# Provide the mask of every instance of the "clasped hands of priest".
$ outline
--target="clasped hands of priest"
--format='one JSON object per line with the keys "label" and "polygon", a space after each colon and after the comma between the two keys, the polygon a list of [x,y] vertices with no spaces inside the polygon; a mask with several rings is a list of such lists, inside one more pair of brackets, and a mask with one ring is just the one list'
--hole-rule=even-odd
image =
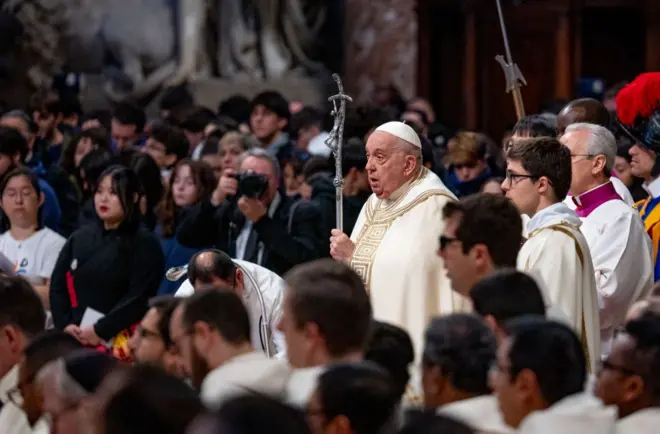
{"label": "clasped hands of priest", "polygon": [[347,263],[352,258],[355,248],[355,243],[342,231],[338,229],[334,229],[331,231],[330,244],[330,254],[335,260]]}

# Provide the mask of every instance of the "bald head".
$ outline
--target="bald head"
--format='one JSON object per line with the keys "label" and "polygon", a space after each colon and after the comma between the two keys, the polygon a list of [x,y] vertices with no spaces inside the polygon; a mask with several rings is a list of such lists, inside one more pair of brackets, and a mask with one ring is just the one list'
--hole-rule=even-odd
{"label": "bald head", "polygon": [[611,116],[608,110],[600,101],[590,98],[583,98],[572,101],[563,108],[559,114],[557,120],[557,129],[558,135],[562,135],[568,126],[577,123],[586,123],[599,125],[608,129],[611,127]]}
{"label": "bald head", "polygon": [[193,255],[188,266],[188,274],[190,282],[195,288],[205,285],[230,284],[234,281],[236,270],[236,266],[230,257],[224,252],[217,250],[206,250]]}

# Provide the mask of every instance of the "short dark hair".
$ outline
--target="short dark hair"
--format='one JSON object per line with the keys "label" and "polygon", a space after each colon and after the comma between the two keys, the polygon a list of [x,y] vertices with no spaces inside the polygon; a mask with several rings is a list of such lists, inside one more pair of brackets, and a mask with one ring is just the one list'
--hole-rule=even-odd
{"label": "short dark hair", "polygon": [[82,175],[84,172],[84,181],[88,186],[91,191],[95,191],[96,188],[102,173],[104,172],[110,167],[118,163],[117,157],[108,149],[97,148],[91,151],[81,159],[79,169]]}
{"label": "short dark hair", "polygon": [[508,198],[492,194],[482,193],[466,197],[457,202],[448,202],[443,209],[443,216],[446,220],[457,216],[460,221],[456,230],[456,238],[462,242],[463,253],[467,254],[475,245],[482,244],[487,247],[495,267],[515,267],[519,251],[522,244],[522,221],[518,211]]}
{"label": "short dark hair", "polygon": [[497,271],[478,282],[471,290],[470,295],[473,305],[474,311],[482,317],[491,315],[500,325],[509,320],[526,315],[534,315],[545,316],[546,310],[543,297],[536,281],[528,274],[512,269],[504,269]]}
{"label": "short dark hair", "polygon": [[626,324],[625,331],[635,342],[635,348],[632,356],[635,360],[635,365],[640,367],[641,372],[638,373],[644,380],[645,387],[648,394],[656,400],[660,398],[660,317],[657,313],[647,312],[639,318],[630,321]]}
{"label": "short dark hair", "polygon": [[0,327],[11,325],[20,329],[26,334],[30,336],[35,336],[44,330],[46,321],[46,314],[40,298],[29,283],[23,278],[19,276],[8,276],[0,275],[0,318]]}
{"label": "short dark hair", "polygon": [[251,112],[251,103],[249,99],[242,95],[234,95],[220,102],[218,109],[218,115],[222,117],[223,116],[229,117],[238,123],[248,123]]}
{"label": "short dark hair", "polygon": [[121,125],[134,125],[136,128],[136,132],[142,132],[146,123],[146,115],[143,109],[131,103],[119,103],[112,112],[112,117],[118,121]]}
{"label": "short dark hair", "polygon": [[190,109],[181,123],[181,128],[194,133],[199,133],[203,132],[207,125],[217,119],[213,111],[205,107],[198,106]]}
{"label": "short dark hair", "polygon": [[403,329],[394,325],[373,320],[370,336],[365,354],[364,359],[375,363],[388,371],[392,380],[395,392],[397,396],[402,397],[409,382],[410,376],[409,366],[414,360],[415,355],[412,341],[408,333]]}
{"label": "short dark hair", "polygon": [[0,154],[10,156],[8,157],[13,157],[18,154],[20,158],[23,162],[28,150],[28,146],[25,137],[17,130],[13,128],[0,126]]}
{"label": "short dark hair", "polygon": [[468,314],[454,314],[450,315],[434,318],[426,331],[423,358],[423,364],[429,367],[436,366],[440,368],[443,376],[447,376],[454,387],[464,392],[476,395],[482,395],[490,393],[488,385],[488,372],[495,358],[497,345],[495,337],[490,329],[477,316]]}
{"label": "short dark hair", "polygon": [[176,155],[178,161],[187,157],[190,149],[190,146],[185,134],[180,128],[163,123],[158,123],[153,126],[149,137],[165,146],[165,155]]}
{"label": "short dark hair", "polygon": [[185,328],[191,329],[196,322],[205,322],[221,334],[225,340],[233,344],[245,343],[250,341],[250,323],[248,313],[244,303],[238,295],[228,290],[208,290],[198,291],[184,302],[183,324]]}
{"label": "short dark hair", "polygon": [[511,340],[508,357],[510,362],[510,369],[509,374],[512,381],[519,375],[521,371],[527,369],[534,373],[542,395],[548,405],[552,405],[566,397],[583,391],[586,379],[586,359],[584,351],[579,339],[575,332],[566,325],[537,316],[527,316],[510,320],[504,326],[504,332]]}
{"label": "short dark hair", "polygon": [[310,434],[310,429],[303,412],[272,398],[256,395],[244,395],[232,399],[223,404],[218,410],[205,418],[216,429],[212,432],[255,434],[259,433],[280,434]]}
{"label": "short dark hair", "polygon": [[121,385],[116,392],[111,395],[106,404],[101,422],[104,426],[105,434],[147,434],[180,433],[185,432],[186,427],[203,411],[203,407],[196,392],[182,381],[170,375],[155,367],[147,365],[137,365],[125,370],[119,380]]}
{"label": "short dark hair", "polygon": [[48,363],[69,354],[82,349],[82,345],[73,337],[69,334],[58,330],[48,330],[37,335],[24,350],[25,362],[28,372],[32,375],[37,374],[40,369]]}
{"label": "short dark hair", "polygon": [[367,163],[366,150],[364,142],[360,138],[354,137],[348,140],[344,146],[342,152],[342,176],[348,175],[350,169],[354,168],[359,171],[364,171]]}
{"label": "short dark hair", "polygon": [[[213,249],[207,249],[195,253],[190,259],[188,267],[188,277],[191,284],[193,285],[198,281],[205,284],[211,284],[217,278],[226,281],[232,281],[235,276],[237,268],[231,257],[221,250]],[[203,255],[205,260],[201,265],[199,258]]]}
{"label": "short dark hair", "polygon": [[517,134],[524,137],[536,138],[539,137],[551,137],[553,138],[557,136],[556,125],[549,116],[547,116],[536,114],[523,117],[515,124],[512,130],[512,134]]}
{"label": "short dark hair", "polygon": [[259,104],[274,113],[280,118],[285,119],[288,123],[291,119],[291,114],[288,101],[279,92],[273,91],[264,91],[255,96],[251,103],[251,111],[253,111]]}
{"label": "short dark hair", "polygon": [[371,362],[361,362],[349,364],[337,364],[330,367],[319,376],[317,389],[324,417],[329,422],[339,416],[344,416],[349,420],[352,432],[356,434],[368,434],[384,432],[384,428],[393,422],[392,415],[401,397],[395,392],[390,378],[387,372]]}
{"label": "short dark hair", "polygon": [[293,139],[297,138],[299,131],[304,128],[309,128],[315,126],[322,128],[323,124],[323,115],[317,108],[307,106],[291,116],[291,123],[289,129]]}
{"label": "short dark hair", "polygon": [[194,99],[189,90],[184,86],[175,86],[164,89],[163,94],[159,102],[159,110],[174,110],[193,105]]}
{"label": "short dark hair", "polygon": [[534,178],[538,179],[542,177],[546,177],[551,185],[557,202],[563,201],[568,193],[572,179],[570,150],[554,138],[541,137],[522,140],[511,147],[507,154],[507,158],[511,160],[520,162],[523,168]]}
{"label": "short dark hair", "polygon": [[171,295],[163,295],[154,297],[149,300],[148,307],[157,311],[160,316],[157,326],[159,333],[162,338],[166,348],[169,348],[173,343],[171,338],[169,324],[173,313],[176,308],[181,302],[182,298]]}
{"label": "short dark hair", "polygon": [[371,303],[363,282],[357,273],[347,265],[330,259],[322,259],[296,266],[285,275],[285,279],[291,299],[294,319],[297,327],[301,328],[308,323],[315,323],[324,337],[327,349],[331,356],[337,357],[351,351],[364,350],[369,334],[372,317]]}

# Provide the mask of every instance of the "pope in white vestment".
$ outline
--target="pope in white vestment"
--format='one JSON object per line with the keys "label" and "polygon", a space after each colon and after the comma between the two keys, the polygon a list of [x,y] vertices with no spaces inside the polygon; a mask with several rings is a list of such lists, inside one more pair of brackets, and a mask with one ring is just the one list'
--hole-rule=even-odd
{"label": "pope in white vestment", "polygon": [[600,330],[597,291],[593,264],[587,241],[580,231],[581,222],[578,216],[563,203],[556,203],[534,214],[527,224],[527,240],[522,247],[518,257],[518,268],[522,271],[532,271],[543,279],[542,288],[547,291],[545,295],[553,307],[562,311],[569,323],[581,339],[587,359],[590,372],[595,372],[600,363]]}
{"label": "pope in white vestment", "polygon": [[410,335],[417,353],[423,348],[423,336],[429,320],[433,316],[468,310],[469,306],[466,299],[452,291],[450,282],[445,273],[441,260],[436,253],[438,246],[438,238],[443,229],[442,209],[447,202],[456,199],[437,176],[423,167],[416,179],[403,186],[386,200],[380,200],[373,194],[364,206],[359,216],[351,237],[356,246],[350,265],[364,280],[370,294],[375,319],[403,327]]}

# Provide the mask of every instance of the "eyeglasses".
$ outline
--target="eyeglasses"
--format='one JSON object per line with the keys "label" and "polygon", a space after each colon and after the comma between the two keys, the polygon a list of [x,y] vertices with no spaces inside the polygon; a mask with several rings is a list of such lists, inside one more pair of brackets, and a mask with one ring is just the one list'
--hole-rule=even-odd
{"label": "eyeglasses", "polygon": [[507,182],[511,185],[517,184],[520,180],[525,179],[529,179],[534,180],[538,178],[535,175],[519,174],[506,170],[505,177]]}
{"label": "eyeglasses", "polygon": [[442,234],[439,238],[439,242],[440,250],[443,251],[447,248],[449,244],[459,241],[457,238],[454,238],[443,235]]}
{"label": "eyeglasses", "polygon": [[578,157],[583,157],[586,159],[591,159],[599,155],[597,154],[571,154],[571,158]]}

